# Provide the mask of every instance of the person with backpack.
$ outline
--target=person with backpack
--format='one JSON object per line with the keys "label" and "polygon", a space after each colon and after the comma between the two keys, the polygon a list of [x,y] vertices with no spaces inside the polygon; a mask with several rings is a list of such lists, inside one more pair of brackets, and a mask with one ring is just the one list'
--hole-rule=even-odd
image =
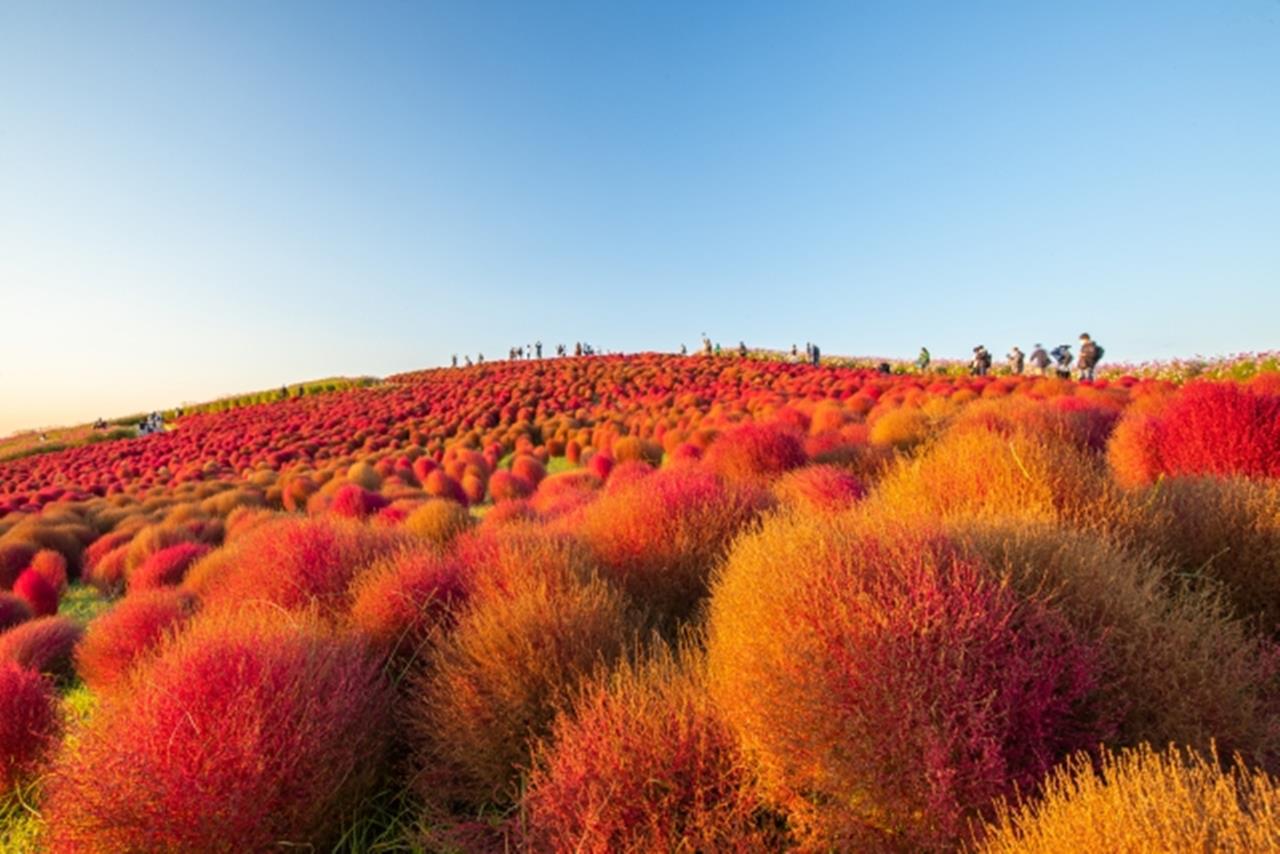
{"label": "person with backpack", "polygon": [[971,373],[975,376],[986,376],[990,369],[992,362],[992,358],[990,354],[986,349],[984,345],[979,345],[973,348],[974,355],[971,364]]}
{"label": "person with backpack", "polygon": [[1081,343],[1077,363],[1080,379],[1093,381],[1096,367],[1101,360],[1104,352],[1103,348],[1091,339],[1089,333],[1082,333],[1079,339]]}
{"label": "person with backpack", "polygon": [[1068,344],[1062,344],[1052,349],[1051,354],[1056,363],[1056,372],[1058,377],[1064,379],[1069,379],[1072,360],[1072,353]]}

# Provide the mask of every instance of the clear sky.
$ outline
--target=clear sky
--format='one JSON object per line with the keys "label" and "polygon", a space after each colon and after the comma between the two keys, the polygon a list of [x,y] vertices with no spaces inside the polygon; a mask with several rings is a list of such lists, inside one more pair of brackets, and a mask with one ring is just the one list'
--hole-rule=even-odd
{"label": "clear sky", "polygon": [[828,353],[910,356],[925,342],[938,357],[1069,340],[1088,329],[1116,361],[1280,347],[1280,1],[1120,2],[583,2],[157,3],[6,3],[0,6],[0,430],[91,419],[333,374],[382,374],[444,363],[453,351],[502,355],[514,343],[586,340],[609,350],[674,349],[705,331],[718,341],[780,347],[813,339]]}

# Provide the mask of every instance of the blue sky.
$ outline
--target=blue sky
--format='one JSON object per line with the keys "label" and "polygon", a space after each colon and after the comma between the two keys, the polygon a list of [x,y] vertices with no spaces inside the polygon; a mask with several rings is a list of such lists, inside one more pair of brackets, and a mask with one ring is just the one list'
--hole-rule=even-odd
{"label": "blue sky", "polygon": [[939,356],[1095,335],[1118,360],[1280,347],[1280,1],[1162,2],[608,3],[6,3],[0,13],[0,431],[129,412],[331,374],[386,373],[444,363],[452,352],[504,353],[512,343],[588,340],[607,350],[673,349],[706,331],[716,340],[782,347],[814,339],[828,353],[909,356],[924,342]]}

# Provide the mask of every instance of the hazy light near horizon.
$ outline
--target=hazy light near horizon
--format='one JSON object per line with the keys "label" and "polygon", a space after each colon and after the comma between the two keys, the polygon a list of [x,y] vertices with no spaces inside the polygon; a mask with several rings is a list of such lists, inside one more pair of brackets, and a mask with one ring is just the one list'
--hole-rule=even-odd
{"label": "hazy light near horizon", "polygon": [[827,353],[911,355],[924,343],[939,357],[1095,334],[1115,361],[1276,348],[1280,294],[1280,3],[1243,0],[1227,3],[952,4],[940,2],[618,6],[505,4],[6,4],[0,18],[0,432],[134,412],[328,375],[382,374],[445,363],[452,352],[501,356],[512,344],[585,340],[611,350],[675,349],[705,330],[722,343],[783,347],[817,340]]}

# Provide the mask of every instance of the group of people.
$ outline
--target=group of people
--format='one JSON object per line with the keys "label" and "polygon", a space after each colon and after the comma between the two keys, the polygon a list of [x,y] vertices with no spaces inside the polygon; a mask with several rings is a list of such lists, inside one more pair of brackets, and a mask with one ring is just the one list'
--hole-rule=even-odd
{"label": "group of people", "polygon": [[[539,340],[532,344],[510,347],[508,356],[509,360],[543,359],[543,343]],[[584,342],[575,342],[573,349],[573,355],[577,357],[597,355],[597,351],[591,344]],[[486,361],[483,353],[477,353],[474,362],[470,355],[463,355],[461,363],[467,367],[477,364],[482,364]],[[568,348],[565,344],[561,343],[555,346],[555,355],[562,358],[568,354]],[[451,367],[456,368],[460,366],[460,359],[458,354],[451,354]]]}
{"label": "group of people", "polygon": [[143,436],[163,432],[165,428],[163,416],[158,412],[153,411],[140,422],[138,429],[138,435]]}
{"label": "group of people", "polygon": [[[1007,355],[1009,370],[1016,375],[1022,375],[1028,365],[1041,376],[1050,376],[1051,367],[1055,375],[1062,378],[1071,378],[1073,356],[1070,344],[1061,344],[1049,352],[1038,342],[1028,358],[1018,346],[1013,347]],[[1104,356],[1104,348],[1092,339],[1088,333],[1082,333],[1079,337],[1079,350],[1075,360],[1076,376],[1082,380],[1094,380],[1096,368]],[[993,357],[984,345],[973,347],[973,356],[970,362],[970,374],[977,376],[985,376],[992,370]],[[922,372],[927,370],[930,360],[928,349],[922,348],[916,365]]]}

